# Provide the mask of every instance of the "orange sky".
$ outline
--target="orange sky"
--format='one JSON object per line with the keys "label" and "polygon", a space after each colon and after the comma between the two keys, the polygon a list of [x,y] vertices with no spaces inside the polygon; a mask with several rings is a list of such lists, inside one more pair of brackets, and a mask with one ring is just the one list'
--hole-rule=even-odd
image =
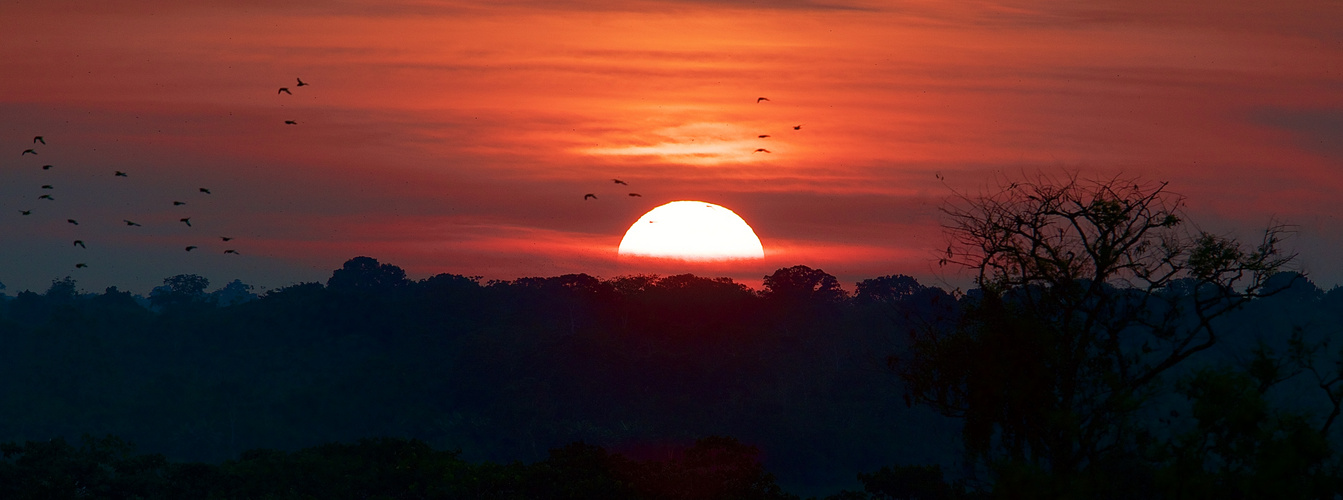
{"label": "orange sky", "polygon": [[[500,279],[582,272],[602,276],[679,270],[617,263],[614,252],[627,226],[652,207],[684,198],[728,206],[754,227],[768,253],[764,263],[691,272],[732,276],[750,283],[777,268],[801,263],[824,269],[846,282],[894,273],[959,283],[933,266],[942,243],[937,207],[953,190],[977,192],[1004,175],[1068,168],[1090,177],[1126,173],[1170,182],[1205,229],[1246,232],[1275,219],[1297,225],[1302,264],[1323,287],[1343,282],[1343,195],[1343,5],[1328,0],[1283,2],[1218,1],[1008,2],[771,2],[723,1],[474,3],[343,1],[177,3],[17,1],[0,5],[8,29],[0,38],[0,194],[0,278],[10,294],[71,274],[90,292],[113,284],[142,293],[175,273],[199,273],[218,285],[236,277],[265,288],[324,279],[347,258],[365,254],[404,267],[415,278],[446,272]],[[19,156],[36,134],[48,139],[37,156]],[[219,235],[231,235],[241,256],[223,255]],[[623,178],[642,198],[628,198],[612,178]],[[37,200],[41,184],[53,184],[55,201]],[[75,237],[90,243],[87,251],[68,246]]]}

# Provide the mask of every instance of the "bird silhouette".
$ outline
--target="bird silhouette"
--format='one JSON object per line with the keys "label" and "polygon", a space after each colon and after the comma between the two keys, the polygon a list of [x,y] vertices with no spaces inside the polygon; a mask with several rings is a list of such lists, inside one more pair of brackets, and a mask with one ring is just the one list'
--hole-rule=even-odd
{"label": "bird silhouette", "polygon": [[185,251],[191,251],[197,248],[197,246],[187,246],[186,248],[185,246]]}
{"label": "bird silhouette", "polygon": [[800,130],[802,126],[800,123],[799,125],[792,126],[794,130]]}
{"label": "bird silhouette", "polygon": [[284,123],[288,125],[296,125],[297,123],[296,121],[292,120],[285,120]]}
{"label": "bird silhouette", "polygon": [[762,148],[759,148],[752,152],[754,153],[761,152],[770,153],[770,151],[766,149]]}
{"label": "bird silhouette", "polygon": [[54,199],[51,195],[47,194],[48,195],[42,195],[37,198],[39,199],[54,200]]}
{"label": "bird silhouette", "polygon": [[764,101],[769,101],[771,100],[765,97],[758,97],[757,99],[757,103]]}
{"label": "bird silhouette", "polygon": [[75,268],[84,268],[88,267],[87,264],[83,263],[77,263],[75,266]]}
{"label": "bird silhouette", "polygon": [[87,248],[82,240],[74,240],[72,247],[73,246],[78,246],[82,248]]}
{"label": "bird silhouette", "polygon": [[225,254],[231,254],[240,255],[236,250],[228,249],[223,252]]}
{"label": "bird silhouette", "polygon": [[286,87],[281,87],[277,92],[277,94],[282,93],[292,95],[291,91]]}
{"label": "bird silhouette", "polygon": [[641,197],[641,194],[637,193],[629,193],[628,196],[631,197]]}
{"label": "bird silhouette", "polygon": [[48,170],[54,167],[52,166],[54,165],[45,165],[41,168],[44,170]]}
{"label": "bird silhouette", "polygon": [[174,206],[179,206],[187,204],[184,202],[178,201],[174,201],[172,202]]}
{"label": "bird silhouette", "polygon": [[230,237],[228,237],[220,236],[221,240],[225,242],[231,241],[234,238]]}
{"label": "bird silhouette", "polygon": [[301,78],[296,78],[297,82],[297,86],[302,87],[300,86],[305,86],[309,85],[301,80]]}
{"label": "bird silhouette", "polygon": [[119,177],[128,177],[128,176],[125,172],[121,171],[115,171],[114,176]]}
{"label": "bird silhouette", "polygon": [[30,210],[20,210],[21,215],[30,215],[32,211]]}
{"label": "bird silhouette", "polygon": [[44,185],[40,188],[50,190],[55,188],[51,185]]}
{"label": "bird silhouette", "polygon": [[199,192],[206,194],[211,194],[211,192],[209,189],[205,188],[199,188]]}
{"label": "bird silhouette", "polygon": [[758,135],[758,138],[766,138],[771,137],[770,135],[766,134],[761,134],[763,135]]}
{"label": "bird silhouette", "polygon": [[584,200],[591,199],[597,199],[596,195],[591,193],[589,193],[584,195]]}
{"label": "bird silhouette", "polygon": [[35,136],[33,139],[33,143],[40,143],[44,145],[45,145],[45,141],[43,136]]}
{"label": "bird silhouette", "polygon": [[612,179],[613,183],[621,185],[627,185],[627,183],[619,179]]}
{"label": "bird silhouette", "polygon": [[21,156],[29,154],[37,155],[37,152],[33,149],[25,149],[21,154]]}
{"label": "bird silhouette", "polygon": [[190,221],[190,217],[186,217],[188,218],[183,218],[179,219],[180,221],[185,223],[188,227],[191,227],[192,225]]}
{"label": "bird silhouette", "polygon": [[133,226],[138,227],[142,225],[129,220],[128,220],[122,220],[129,226]]}
{"label": "bird silhouette", "polygon": [[79,225],[79,224],[76,220],[72,219],[67,219],[67,222],[73,225]]}

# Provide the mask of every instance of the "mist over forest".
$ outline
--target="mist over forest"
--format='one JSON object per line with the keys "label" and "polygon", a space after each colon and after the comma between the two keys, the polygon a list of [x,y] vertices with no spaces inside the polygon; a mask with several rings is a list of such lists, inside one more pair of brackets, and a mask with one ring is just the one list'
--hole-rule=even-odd
{"label": "mist over forest", "polygon": [[[78,442],[87,434],[84,450],[98,450],[97,438],[110,435],[134,445],[124,453],[153,455],[172,463],[232,464],[234,477],[243,463],[299,450],[413,449],[457,463],[539,465],[557,460],[556,450],[623,457],[624,463],[662,463],[711,438],[745,454],[773,495],[900,498],[876,478],[877,471],[936,471],[964,487],[985,479],[967,458],[960,421],[908,400],[910,393],[893,369],[922,329],[952,326],[979,291],[943,290],[897,274],[855,282],[852,294],[825,271],[804,266],[778,269],[757,291],[727,279],[688,275],[599,278],[583,274],[483,282],[478,278],[447,273],[413,281],[397,266],[358,256],[334,271],[325,283],[304,283],[256,294],[244,283],[213,284],[196,275],[173,275],[146,297],[119,290],[85,291],[72,278],[56,279],[48,290],[0,296],[0,442],[8,443],[0,474],[18,472],[24,443]],[[1317,343],[1343,332],[1343,289],[1321,290],[1300,274],[1280,273],[1269,280],[1279,290],[1215,319],[1220,341],[1165,378],[1189,379],[1202,368],[1255,374],[1256,359],[1293,350],[1292,339]],[[1275,414],[1301,414],[1303,424],[1317,429],[1339,406],[1310,373],[1281,371],[1260,393]],[[1141,418],[1171,433],[1208,426],[1193,397],[1174,389],[1158,393]],[[1337,444],[1336,429],[1324,437]]]}

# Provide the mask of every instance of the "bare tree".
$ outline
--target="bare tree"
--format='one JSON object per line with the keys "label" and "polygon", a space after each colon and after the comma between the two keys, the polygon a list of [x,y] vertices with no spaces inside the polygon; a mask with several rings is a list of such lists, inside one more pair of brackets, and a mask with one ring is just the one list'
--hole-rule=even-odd
{"label": "bare tree", "polygon": [[963,297],[961,315],[952,327],[931,325],[914,331],[911,349],[892,364],[905,383],[908,399],[965,420],[965,446],[981,459],[1015,461],[1064,477],[1080,472],[1112,452],[1124,451],[1137,435],[1132,416],[1160,387],[1159,377],[1219,340],[1213,321],[1252,299],[1274,291],[1265,289],[1266,280],[1295,258],[1281,248],[1287,227],[1272,224],[1251,249],[1232,238],[1190,228],[1183,215],[1184,198],[1167,190],[1167,184],[1123,178],[1084,180],[1073,174],[1039,175],[1032,179],[1002,183],[998,192],[962,196],[943,207],[950,243],[939,263],[973,270],[978,289]]}

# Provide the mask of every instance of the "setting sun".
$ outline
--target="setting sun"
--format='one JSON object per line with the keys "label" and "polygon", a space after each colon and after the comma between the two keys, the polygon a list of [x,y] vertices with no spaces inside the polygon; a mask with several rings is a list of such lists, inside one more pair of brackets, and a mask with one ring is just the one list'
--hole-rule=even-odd
{"label": "setting sun", "polygon": [[749,225],[738,215],[725,207],[700,201],[676,201],[655,208],[642,216],[632,225],[623,238],[618,250],[618,256],[656,257],[700,261],[740,259],[759,259],[764,257],[763,248],[759,239]]}

